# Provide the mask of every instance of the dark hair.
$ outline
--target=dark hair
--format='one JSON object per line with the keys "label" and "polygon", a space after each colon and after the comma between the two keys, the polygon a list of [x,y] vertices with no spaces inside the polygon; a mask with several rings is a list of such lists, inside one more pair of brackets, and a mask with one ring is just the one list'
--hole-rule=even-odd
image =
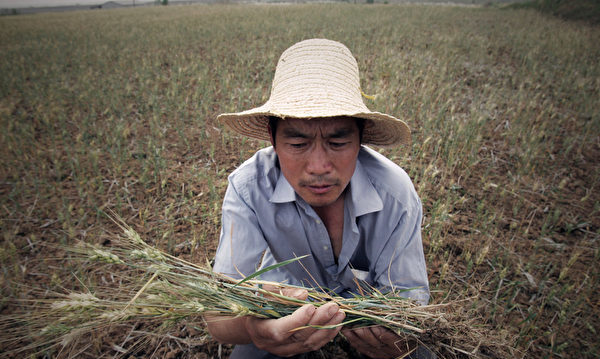
{"label": "dark hair", "polygon": [[276,131],[279,119],[278,117],[273,116],[269,116],[268,119],[268,129],[270,132],[273,144],[274,148],[275,147],[275,143]]}
{"label": "dark hair", "polygon": [[[274,116],[268,116],[268,128],[270,129],[271,137],[272,135],[273,146],[275,146],[275,138],[278,122],[281,118]],[[356,122],[359,132],[359,142],[362,144],[363,135],[366,119],[356,118]]]}

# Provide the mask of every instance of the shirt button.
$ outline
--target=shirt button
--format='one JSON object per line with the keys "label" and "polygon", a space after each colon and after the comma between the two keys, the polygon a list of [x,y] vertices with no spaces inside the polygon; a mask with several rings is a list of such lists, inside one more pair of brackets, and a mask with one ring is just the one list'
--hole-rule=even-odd
{"label": "shirt button", "polygon": [[324,246],[323,248],[326,252],[329,248],[328,246]]}
{"label": "shirt button", "polygon": [[316,224],[321,224],[321,221],[320,220],[316,220]]}

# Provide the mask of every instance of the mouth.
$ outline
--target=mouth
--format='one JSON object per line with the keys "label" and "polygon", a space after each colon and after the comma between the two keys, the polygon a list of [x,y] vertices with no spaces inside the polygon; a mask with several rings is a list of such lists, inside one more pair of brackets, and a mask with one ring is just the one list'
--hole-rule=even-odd
{"label": "mouth", "polygon": [[330,191],[334,186],[334,184],[309,184],[311,185],[306,185],[306,189],[307,187],[312,193],[317,194],[324,194]]}

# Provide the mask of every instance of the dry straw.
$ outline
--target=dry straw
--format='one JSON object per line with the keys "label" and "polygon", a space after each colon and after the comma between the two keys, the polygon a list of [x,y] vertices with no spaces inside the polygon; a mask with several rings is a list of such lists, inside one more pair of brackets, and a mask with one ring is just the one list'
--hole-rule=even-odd
{"label": "dry straw", "polygon": [[288,315],[308,301],[317,307],[334,300],[347,315],[343,325],[360,326],[383,325],[409,340],[415,340],[428,347],[442,358],[451,357],[515,357],[508,341],[479,322],[471,307],[471,300],[437,305],[419,306],[411,301],[391,293],[384,294],[376,291],[351,298],[343,298],[324,291],[310,290],[308,300],[304,301],[262,289],[263,284],[282,285],[257,280],[258,272],[242,281],[237,281],[213,272],[206,267],[191,263],[163,252],[145,243],[135,231],[119,220],[125,235],[112,238],[110,248],[99,248],[89,245],[68,249],[81,266],[86,266],[90,277],[101,274],[110,285],[97,285],[82,292],[52,293],[36,293],[43,297],[26,300],[8,299],[9,305],[19,309],[9,315],[2,315],[0,323],[0,357],[47,351],[61,352],[95,330],[116,324],[131,322],[153,324],[160,323],[162,330],[182,320],[199,323],[203,314],[238,316],[250,315],[262,318],[276,318]]}
{"label": "dry straw", "polygon": [[410,143],[410,129],[404,122],[390,115],[369,110],[363,101],[357,61],[346,46],[338,42],[325,39],[308,39],[295,44],[283,52],[278,62],[274,76],[269,100],[261,106],[238,113],[219,114],[218,119],[235,131],[246,136],[268,141],[267,118],[271,116],[282,118],[302,118],[306,119],[342,116],[356,117],[366,120],[363,135],[363,143],[384,146]]}

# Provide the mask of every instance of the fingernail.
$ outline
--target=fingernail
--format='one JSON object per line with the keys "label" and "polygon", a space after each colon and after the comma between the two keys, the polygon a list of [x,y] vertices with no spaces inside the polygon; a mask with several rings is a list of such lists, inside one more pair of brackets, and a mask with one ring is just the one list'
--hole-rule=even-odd
{"label": "fingernail", "polygon": [[342,311],[340,309],[336,315],[336,319],[339,320],[343,320],[345,317],[345,313]]}
{"label": "fingernail", "polygon": [[338,310],[337,306],[331,306],[328,310],[328,312],[329,316],[333,317],[338,311]]}

